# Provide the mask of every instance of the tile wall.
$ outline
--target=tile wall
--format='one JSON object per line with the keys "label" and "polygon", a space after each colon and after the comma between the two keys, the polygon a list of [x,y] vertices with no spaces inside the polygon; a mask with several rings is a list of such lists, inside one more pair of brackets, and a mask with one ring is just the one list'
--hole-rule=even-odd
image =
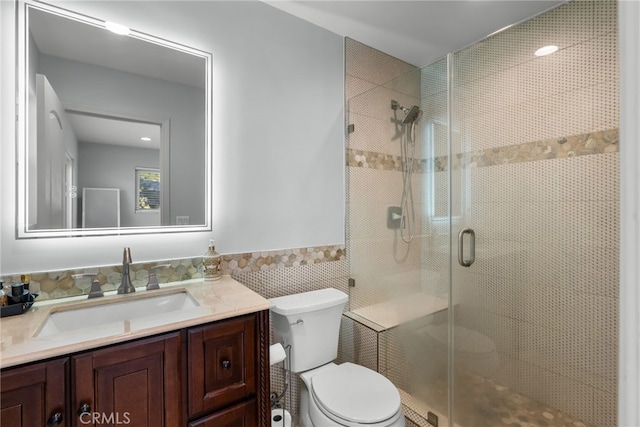
{"label": "tile wall", "polygon": [[[354,131],[349,134],[347,150],[347,235],[350,275],[356,281],[351,293],[351,305],[353,309],[383,301],[400,292],[412,292],[412,288],[419,287],[419,276],[399,287],[388,286],[394,275],[411,270],[420,272],[420,250],[422,243],[420,222],[421,202],[420,179],[417,172],[413,179],[417,237],[409,244],[402,242],[399,230],[387,229],[387,207],[400,205],[403,188],[401,149],[402,128],[401,121],[404,115],[401,111],[391,109],[392,99],[407,107],[420,104],[420,73],[418,68],[348,38],[345,42],[347,124],[354,125]],[[416,170],[422,170],[422,151],[417,143]]]}
{"label": "tile wall", "polygon": [[[399,69],[396,61],[355,42],[347,40],[347,98],[349,102],[349,122],[356,126],[348,141],[348,237],[350,274],[356,279],[352,309],[356,309],[417,290],[448,298],[449,223],[446,219],[450,203],[454,231],[469,226],[477,232],[477,262],[469,269],[453,266],[453,295],[456,325],[488,338],[497,351],[499,368],[489,372],[463,368],[477,376],[457,376],[454,418],[479,423],[461,413],[476,404],[465,392],[480,377],[486,386],[506,387],[518,396],[525,396],[564,414],[562,418],[594,426],[616,425],[619,203],[618,74],[616,1],[573,1],[452,55],[452,115],[449,123],[446,60],[438,61],[416,72],[408,66],[400,75],[388,75],[388,84],[368,85],[367,67],[349,63],[358,61],[387,70]],[[422,213],[420,238],[404,252],[396,234],[385,227],[385,207],[396,204],[401,191],[396,128],[388,107],[391,98],[410,105],[419,104],[423,112],[420,140],[424,142],[413,189],[418,189],[417,210]],[[363,325],[349,319],[354,325],[355,358],[387,375],[404,390],[416,392],[413,354],[420,353],[423,366],[438,357],[432,346],[416,350],[398,328],[375,335],[375,325],[362,332]],[[537,48],[553,42],[561,48],[555,55],[537,58],[532,54]],[[449,160],[447,140],[450,122],[455,156]],[[447,321],[442,319],[424,318],[414,329]],[[446,396],[441,407],[446,414]],[[369,71],[377,77],[382,71]]]}

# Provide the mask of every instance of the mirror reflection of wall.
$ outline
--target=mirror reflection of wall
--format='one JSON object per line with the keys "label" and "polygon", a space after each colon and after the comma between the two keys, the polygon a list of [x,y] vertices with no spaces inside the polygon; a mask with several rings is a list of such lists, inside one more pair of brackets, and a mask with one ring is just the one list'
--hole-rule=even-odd
{"label": "mirror reflection of wall", "polygon": [[[189,219],[190,225],[206,225],[207,199],[206,185],[207,167],[207,58],[189,52],[140,39],[111,33],[105,29],[30,6],[29,11],[28,57],[29,113],[27,152],[27,230],[55,230],[82,227],[82,188],[118,188],[120,192],[120,227],[153,227],[176,224],[176,216]],[[136,188],[136,168],[152,168],[160,171],[160,209],[139,209]],[[171,206],[170,188],[176,194],[184,193],[199,194],[189,205]],[[46,104],[35,96],[40,86],[48,87]]]}
{"label": "mirror reflection of wall", "polygon": [[120,190],[120,227],[141,227],[161,225],[160,209],[141,211],[137,207],[137,187],[136,170],[141,167],[160,170],[160,149],[161,125],[123,120],[116,118],[90,115],[67,110],[67,116],[72,124],[78,138],[78,174],[77,185],[80,192],[85,188],[116,188]]}

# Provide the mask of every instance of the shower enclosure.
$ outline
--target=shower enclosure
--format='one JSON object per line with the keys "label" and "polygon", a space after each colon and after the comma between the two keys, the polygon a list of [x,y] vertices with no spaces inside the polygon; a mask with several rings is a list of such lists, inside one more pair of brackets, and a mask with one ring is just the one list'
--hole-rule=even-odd
{"label": "shower enclosure", "polygon": [[[619,223],[618,112],[618,77],[616,1],[573,1],[511,27],[419,69],[347,39],[348,125],[352,125],[348,140],[347,249],[352,284],[347,328],[353,335],[352,358],[387,375],[400,390],[409,425],[458,425],[465,427],[510,425],[533,426],[577,425],[610,426],[616,424]],[[546,45],[559,46],[557,53],[536,57],[535,50]],[[407,239],[408,224],[413,224],[413,239]],[[409,114],[415,115],[415,127],[406,121]],[[406,144],[413,136],[415,147]],[[405,155],[409,146],[414,157]]]}

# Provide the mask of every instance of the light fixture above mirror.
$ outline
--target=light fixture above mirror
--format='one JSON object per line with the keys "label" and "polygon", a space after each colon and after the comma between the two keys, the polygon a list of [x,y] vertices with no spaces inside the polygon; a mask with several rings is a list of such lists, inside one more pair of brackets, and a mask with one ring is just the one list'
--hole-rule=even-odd
{"label": "light fixture above mirror", "polygon": [[[211,230],[211,154],[212,54],[130,29],[123,23],[112,23],[39,2],[19,1],[17,102],[19,110],[17,139],[18,177],[17,238],[137,234]],[[108,210],[118,209],[119,225],[89,228],[83,225],[82,218],[91,211],[82,200],[83,188],[119,189],[119,207],[109,205]],[[147,194],[154,190],[160,206],[151,213],[140,208],[139,194]],[[157,170],[157,179],[151,183],[139,179],[136,171],[141,168]],[[142,193],[138,187],[142,181],[149,186]],[[185,194],[192,195],[187,204],[180,196]],[[184,225],[184,217],[189,218],[188,225]]]}

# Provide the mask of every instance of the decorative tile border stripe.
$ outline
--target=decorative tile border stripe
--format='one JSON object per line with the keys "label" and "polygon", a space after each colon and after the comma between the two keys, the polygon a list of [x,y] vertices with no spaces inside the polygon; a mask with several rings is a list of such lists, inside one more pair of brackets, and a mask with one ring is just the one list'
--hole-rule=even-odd
{"label": "decorative tile border stripe", "polygon": [[[374,169],[392,171],[403,171],[403,163],[401,157],[390,154],[376,152],[363,150],[356,150],[347,148],[347,166],[356,167],[372,168]],[[418,173],[424,173],[425,171],[426,160],[415,159],[414,162],[414,171]]]}
{"label": "decorative tile border stripe", "polygon": [[[345,244],[328,246],[312,247],[263,252],[222,255],[221,270],[223,274],[234,274],[264,271],[343,260],[346,255]],[[102,286],[103,291],[115,290],[120,285],[122,269],[120,265],[82,269],[77,269],[31,273],[30,290],[35,293],[39,293],[38,301],[88,294],[91,282],[90,278],[73,279],[71,275],[82,273],[95,273]],[[155,270],[159,283],[163,283],[202,278],[202,257],[196,257],[146,263],[139,263],[130,265],[130,276],[134,287],[145,287],[148,281],[150,269],[155,266],[169,264],[166,268]],[[21,281],[20,275],[4,277],[5,283]]]}
{"label": "decorative tile border stripe", "polygon": [[236,274],[249,272],[266,271],[281,268],[301,266],[341,260],[345,258],[346,254],[346,250],[345,245],[334,245],[309,248],[303,248],[274,251],[249,253],[229,255],[222,255],[221,268],[223,274]]}
{"label": "decorative tile border stripe", "polygon": [[610,153],[619,151],[619,132],[617,128],[607,130],[569,136],[506,146],[494,149],[479,150],[462,154],[463,163],[464,167],[479,167],[518,163],[542,160],[567,158],[585,155]]}
{"label": "decorative tile border stripe", "polygon": [[[523,143],[457,154],[453,165],[454,169],[461,167],[480,167],[519,163],[542,160],[567,158],[585,155],[619,152],[619,130],[615,128],[606,130],[563,137]],[[353,167],[361,167],[395,171],[402,171],[402,162],[399,156],[368,151],[347,149],[347,165]],[[448,156],[440,156],[433,159],[431,166],[428,159],[415,160],[414,171],[418,173],[424,173],[431,169],[436,173],[448,170]]]}

